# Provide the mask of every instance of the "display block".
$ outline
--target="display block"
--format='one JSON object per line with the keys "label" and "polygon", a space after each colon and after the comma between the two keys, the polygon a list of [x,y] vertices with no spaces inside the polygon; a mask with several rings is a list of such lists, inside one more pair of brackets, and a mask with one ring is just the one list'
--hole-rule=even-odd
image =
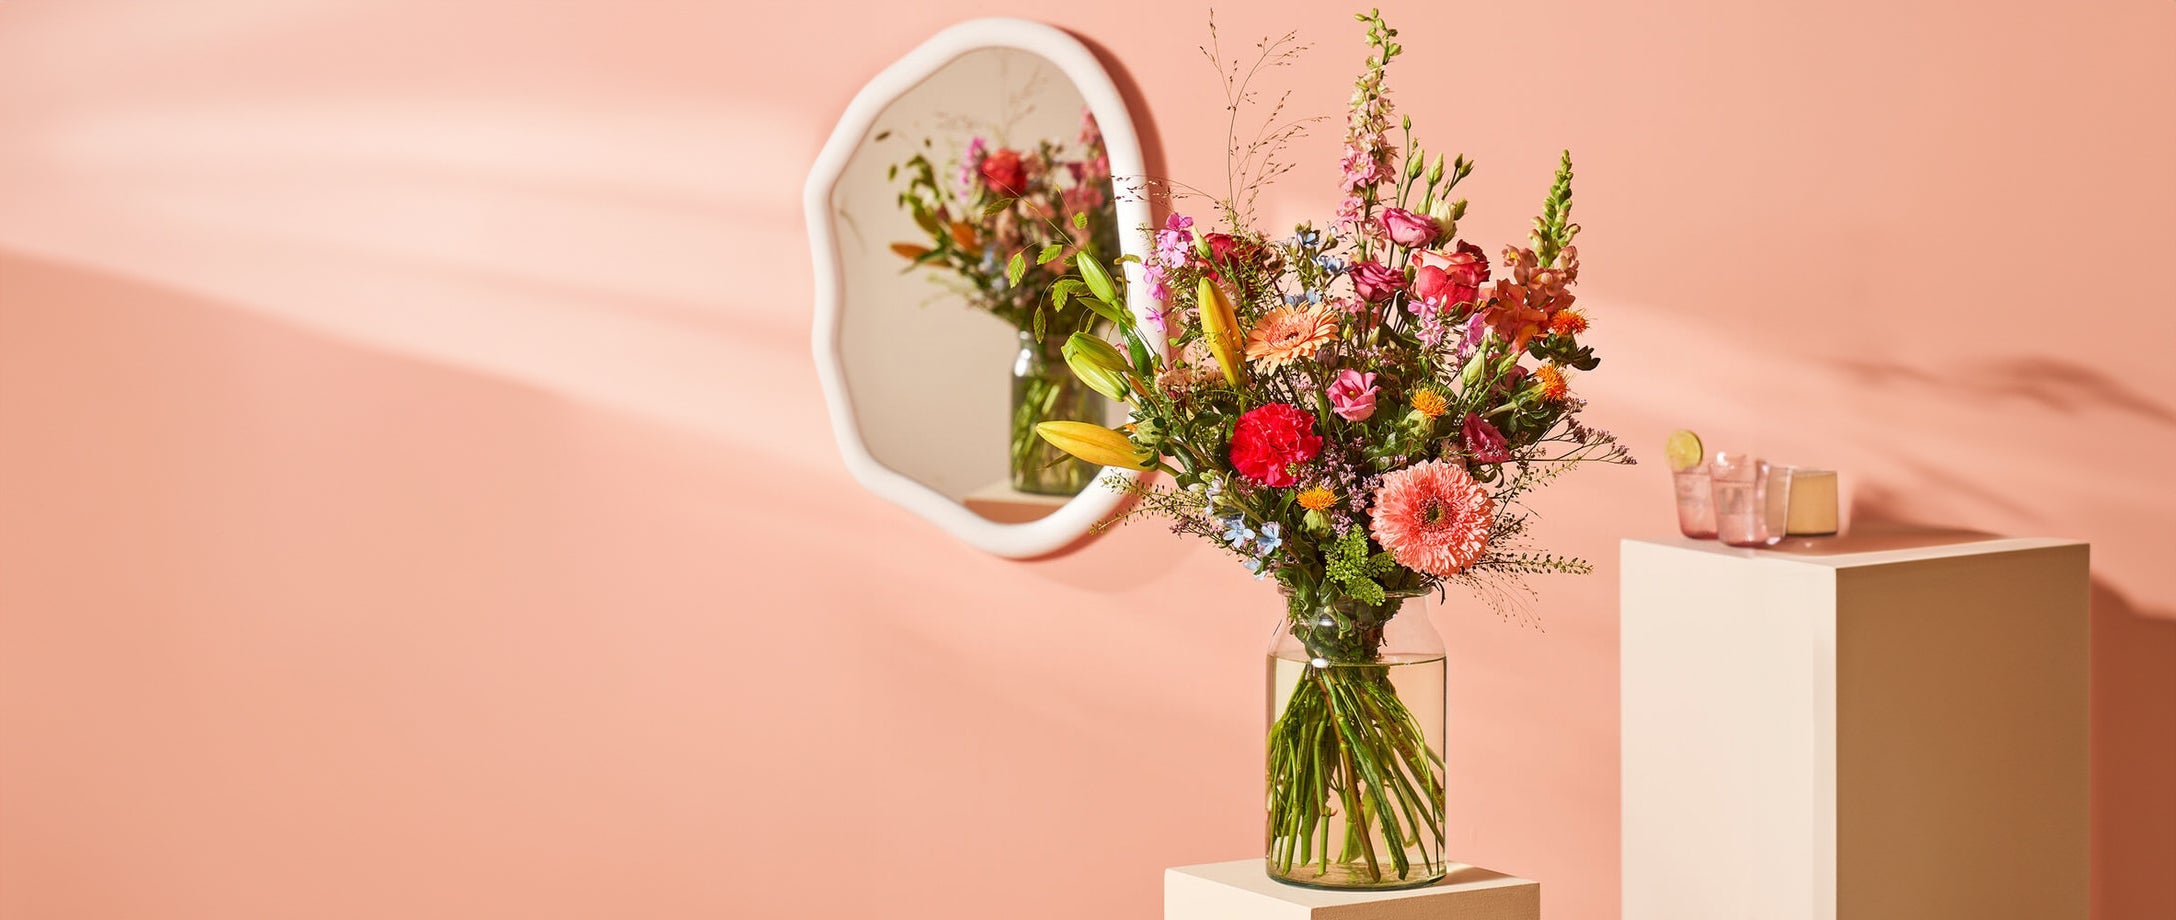
{"label": "display block", "polygon": [[1819,540],[1795,539],[1774,550],[1747,550],[1683,539],[1623,542],[1621,570],[1623,919],[1638,920],[2085,920],[2088,908],[2088,546],[2079,542],[1960,534],[1887,534]]}
{"label": "display block", "polygon": [[1454,864],[1448,877],[1432,886],[1401,891],[1371,892],[1328,891],[1290,886],[1269,879],[1260,858],[1166,869],[1164,920],[1540,920],[1540,884],[1477,867]]}

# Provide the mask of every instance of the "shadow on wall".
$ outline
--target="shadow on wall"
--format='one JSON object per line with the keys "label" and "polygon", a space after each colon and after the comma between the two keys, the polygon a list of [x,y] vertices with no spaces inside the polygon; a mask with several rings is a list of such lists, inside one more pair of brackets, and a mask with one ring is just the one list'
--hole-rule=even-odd
{"label": "shadow on wall", "polygon": [[[2118,920],[2176,915],[2176,790],[2169,781],[2176,773],[2176,611],[2144,611],[2097,575],[2090,584],[2090,686],[2092,873],[2094,916]],[[1928,525],[1891,511],[1897,496],[1863,487],[1852,505],[1853,529],[1919,528]]]}
{"label": "shadow on wall", "polygon": [[1854,359],[1833,362],[1833,366],[1855,383],[1873,389],[1910,386],[1960,397],[2023,400],[2052,411],[2071,412],[2112,409],[2164,427],[2176,427],[2176,410],[2124,385],[2120,380],[2082,364],[2038,356],[2011,356],[1992,359],[1954,374],[1939,374],[1925,369],[1896,363]]}

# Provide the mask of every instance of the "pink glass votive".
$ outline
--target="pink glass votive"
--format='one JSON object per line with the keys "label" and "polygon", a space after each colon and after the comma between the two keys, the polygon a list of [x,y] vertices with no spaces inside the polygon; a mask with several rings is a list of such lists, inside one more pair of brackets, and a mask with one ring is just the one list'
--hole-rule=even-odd
{"label": "pink glass votive", "polygon": [[1677,513],[1681,532],[1684,536],[1695,539],[1715,539],[1717,535],[1715,507],[1713,502],[1709,464],[1703,463],[1688,470],[1673,473]]}

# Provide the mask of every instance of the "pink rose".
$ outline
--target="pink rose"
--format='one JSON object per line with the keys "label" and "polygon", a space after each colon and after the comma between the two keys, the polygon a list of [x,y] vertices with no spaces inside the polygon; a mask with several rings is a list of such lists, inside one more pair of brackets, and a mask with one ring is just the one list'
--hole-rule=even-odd
{"label": "pink rose", "polygon": [[1450,276],[1447,271],[1435,265],[1421,265],[1415,272],[1410,291],[1415,299],[1435,307],[1441,308],[1449,302],[1446,298],[1451,292],[1452,285]]}
{"label": "pink rose", "polygon": [[1438,223],[1430,217],[1400,208],[1393,207],[1384,209],[1379,219],[1380,224],[1392,241],[1410,248],[1425,247],[1434,241],[1440,232]]}
{"label": "pink rose", "polygon": [[1475,413],[1469,412],[1464,418],[1461,428],[1461,441],[1468,456],[1477,463],[1501,463],[1509,461],[1511,457],[1505,438],[1495,426]]}
{"label": "pink rose", "polygon": [[1370,418],[1376,410],[1377,389],[1375,385],[1377,373],[1364,373],[1351,369],[1345,369],[1340,372],[1327,388],[1326,392],[1332,404],[1334,414],[1348,421],[1359,422]]}
{"label": "pink rose", "polygon": [[[1480,286],[1490,279],[1489,263],[1484,252],[1473,244],[1461,241],[1451,254],[1432,250],[1416,252],[1412,260],[1417,265],[1415,295],[1441,307],[1478,301],[1480,294]],[[1420,275],[1427,273],[1430,268],[1444,273],[1441,282],[1431,282],[1428,290],[1421,290]]]}
{"label": "pink rose", "polygon": [[1403,289],[1406,280],[1402,273],[1392,270],[1373,260],[1355,263],[1349,271],[1356,294],[1371,303],[1387,300]]}

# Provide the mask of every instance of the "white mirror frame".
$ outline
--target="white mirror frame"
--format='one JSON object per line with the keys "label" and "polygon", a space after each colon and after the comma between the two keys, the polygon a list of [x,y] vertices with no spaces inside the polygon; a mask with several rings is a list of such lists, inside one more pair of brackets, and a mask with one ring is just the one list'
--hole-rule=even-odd
{"label": "white mirror frame", "polygon": [[[1124,496],[1109,480],[1114,474],[1129,483],[1143,474],[1106,467],[1087,488],[1049,515],[1028,523],[1008,524],[988,520],[941,493],[881,463],[869,452],[859,426],[842,359],[841,322],[848,305],[843,303],[844,271],[831,199],[847,165],[884,109],[956,58],[979,49],[1015,49],[1043,57],[1073,83],[1099,124],[1114,179],[1115,212],[1124,251],[1140,254],[1140,229],[1149,223],[1149,205],[1140,193],[1120,194],[1128,180],[1139,182],[1146,172],[1138,137],[1122,96],[1093,53],[1076,38],[1050,25],[1021,19],[989,18],[966,21],[939,33],[879,74],[854,97],[817,159],[806,186],[804,201],[816,271],[813,351],[840,451],[853,476],[872,492],[918,514],[976,548],[1005,557],[1024,558],[1049,554],[1072,544],[1118,507]],[[1137,262],[1127,264],[1129,308],[1138,319],[1150,308]],[[1163,338],[1144,323],[1141,330],[1151,349],[1163,350]]]}

